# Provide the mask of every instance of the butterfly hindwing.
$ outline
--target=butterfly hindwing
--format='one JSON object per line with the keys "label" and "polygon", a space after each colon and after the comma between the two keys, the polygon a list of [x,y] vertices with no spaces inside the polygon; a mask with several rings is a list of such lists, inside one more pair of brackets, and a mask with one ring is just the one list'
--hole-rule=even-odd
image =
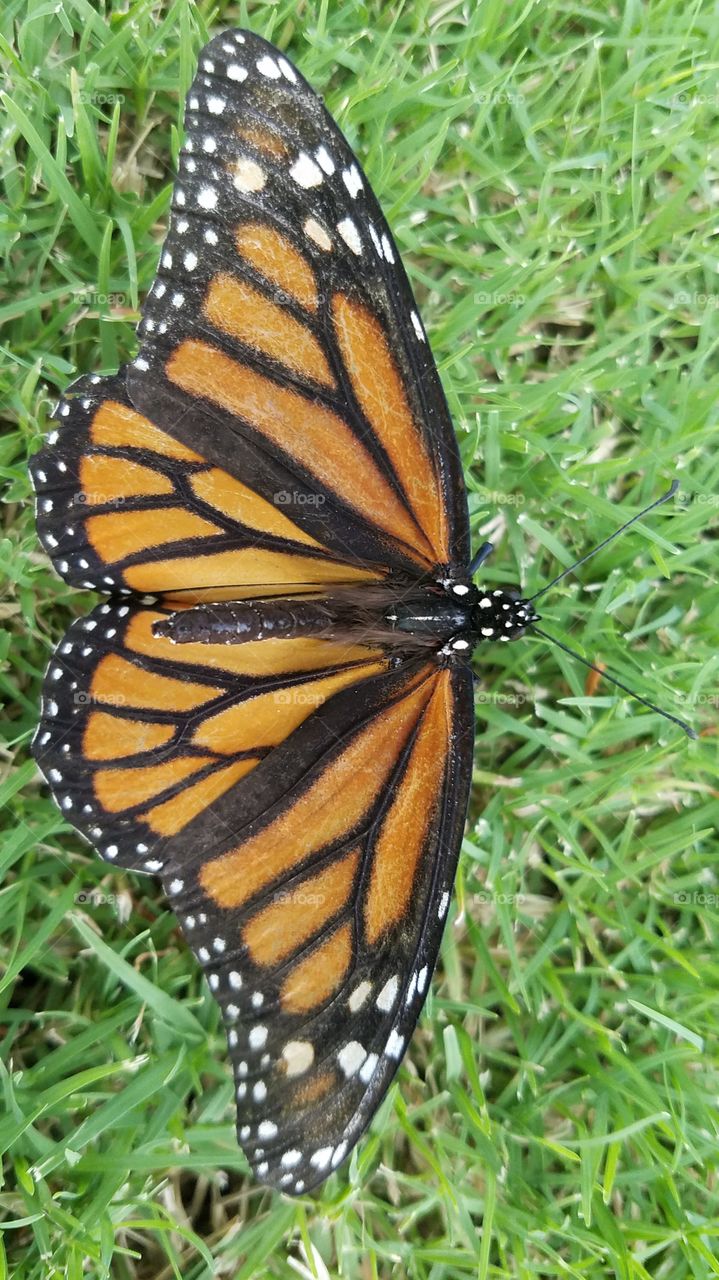
{"label": "butterfly hindwing", "polygon": [[141,351],[127,374],[131,402],[166,429],[216,459],[233,475],[242,470],[246,451],[293,475],[287,492],[300,526],[313,531],[320,511],[325,543],[343,557],[349,551],[415,577],[439,569],[450,576],[469,559],[466,504],[454,435],[439,380],[389,228],[351,150],[316,94],[289,63],[257,36],[242,31],[216,37],[205,50],[186,104],[186,135],[174,194],[170,228],[140,325]]}
{"label": "butterfly hindwing", "polygon": [[362,682],[388,668],[387,655],[358,641],[354,646],[312,637],[260,641],[237,646],[198,644],[178,646],[153,636],[153,624],[168,615],[168,607],[144,605],[121,599],[97,606],[87,618],[77,619],[57,648],[46,673],[41,720],[33,750],[63,812],[95,845],[102,856],[119,866],[155,873],[162,871],[168,856],[185,857],[198,816],[210,814],[221,797],[229,798],[230,817],[218,820],[233,827],[243,824],[247,810],[240,783],[321,704],[350,686],[361,703]]}
{"label": "butterfly hindwing", "polygon": [[363,690],[346,689],[322,707],[245,780],[242,821],[229,794],[188,831],[188,843],[174,841],[162,874],[170,899],[224,1013],[235,1074],[239,1138],[259,1178],[296,1194],[306,1190],[339,1164],[371,1120],[400,1061],[422,1005],[438,949],[454,875],[471,775],[473,712],[470,673],[443,669],[421,661],[369,678]]}

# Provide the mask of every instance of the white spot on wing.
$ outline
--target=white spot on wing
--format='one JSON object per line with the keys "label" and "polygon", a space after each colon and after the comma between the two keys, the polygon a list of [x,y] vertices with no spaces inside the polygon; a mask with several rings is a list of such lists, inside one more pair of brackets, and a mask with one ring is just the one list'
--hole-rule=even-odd
{"label": "white spot on wing", "polygon": [[368,225],[371,238],[376,251],[379,257],[383,257],[381,243],[374,226],[374,224],[370,221]]}
{"label": "white spot on wing", "polygon": [[348,1148],[348,1143],[343,1140],[334,1151],[331,1160],[331,1164],[332,1168],[336,1168],[343,1160]]}
{"label": "white spot on wing", "polygon": [[321,145],[315,152],[316,159],[325,174],[331,176],[335,171],[335,164],[325,146]]}
{"label": "white spot on wing", "polygon": [[242,158],[234,165],[234,185],[239,192],[248,193],[260,191],[265,186],[266,176],[260,165],[253,160],[246,158]]}
{"label": "white spot on wing", "polygon": [[268,54],[257,61],[256,65],[259,72],[266,77],[272,79],[279,79],[281,75],[280,69],[276,62]]}
{"label": "white spot on wing", "polygon": [[303,1074],[311,1066],[315,1056],[313,1044],[306,1040],[293,1040],[286,1043],[282,1051],[282,1057],[286,1065],[286,1075],[291,1076]]}
{"label": "white spot on wing", "polygon": [[384,1012],[389,1012],[395,1004],[399,985],[399,976],[395,974],[387,981],[378,995],[376,1001],[377,1008]]}
{"label": "white spot on wing", "polygon": [[353,164],[348,169],[344,170],[342,175],[343,181],[351,197],[355,198],[359,192],[363,187],[362,181],[357,167]]}
{"label": "white spot on wing", "polygon": [[290,169],[290,175],[297,184],[303,188],[308,189],[320,185],[323,181],[322,171],[317,164],[306,152],[302,151]]}
{"label": "white spot on wing", "polygon": [[326,231],[316,219],[310,217],[304,222],[303,229],[306,235],[316,244],[325,251],[330,251],[332,248],[332,242]]}
{"label": "white spot on wing", "polygon": [[361,256],[362,252],[362,242],[356,225],[350,218],[346,218],[337,223],[337,229],[347,245],[356,255]]}
{"label": "white spot on wing", "polygon": [[365,1060],[359,1072],[359,1076],[363,1083],[367,1084],[374,1073],[378,1062],[378,1055],[375,1053],[370,1053]]}
{"label": "white spot on wing", "polygon": [[366,1056],[366,1051],[362,1045],[357,1041],[351,1041],[339,1051],[338,1058],[339,1064],[346,1077],[349,1077],[355,1074],[363,1062]]}
{"label": "white spot on wing", "polygon": [[278,65],[283,75],[289,82],[293,84],[297,83],[297,76],[291,64],[283,57],[278,57]]}
{"label": "white spot on wing", "polygon": [[348,1003],[351,1012],[355,1012],[360,1009],[365,1002],[371,990],[372,984],[368,981],[363,981],[352,993],[349,998]]}
{"label": "white spot on wing", "polygon": [[387,1044],[385,1049],[385,1053],[392,1058],[399,1059],[403,1051],[405,1042],[403,1037],[399,1035],[396,1029],[393,1029],[388,1039]]}

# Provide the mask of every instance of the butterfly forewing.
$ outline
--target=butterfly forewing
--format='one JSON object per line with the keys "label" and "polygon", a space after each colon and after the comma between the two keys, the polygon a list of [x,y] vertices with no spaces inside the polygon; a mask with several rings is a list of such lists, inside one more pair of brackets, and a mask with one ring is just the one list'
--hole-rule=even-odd
{"label": "butterfly forewing", "polygon": [[321,102],[295,69],[264,41],[246,32],[215,38],[204,52],[186,107],[186,139],[174,194],[170,230],[139,330],[144,343],[128,375],[129,394],[136,406],[236,474],[239,458],[262,458],[266,470],[257,481],[270,501],[285,483],[300,525],[313,533],[321,524],[328,547],[417,575],[440,567],[450,576],[469,559],[466,508],[454,436],[441,387],[392,236],[355,157]]}
{"label": "butterfly forewing", "polygon": [[[65,815],[116,866],[158,873],[224,1013],[235,1076],[239,1138],[259,1179],[295,1194],[314,1186],[345,1158],[384,1097],[424,1000],[446,916],[470,787],[474,715],[470,671],[440,653],[441,642],[388,639],[380,602],[468,577],[468,517],[455,440],[434,364],[394,242],[360,166],[320,100],[282,54],[255,35],[238,31],[218,36],[205,49],[187,102],[186,131],[169,232],[140,326],[141,350],[132,365],[110,377],[81,379],[58,405],[56,430],[32,463],[40,536],[59,573],[73,585],[108,591],[112,599],[72,625],[49,665],[34,752]],[[246,642],[175,644],[153,624],[196,603],[301,594],[331,596],[332,590],[357,592],[369,621],[333,633]]]}

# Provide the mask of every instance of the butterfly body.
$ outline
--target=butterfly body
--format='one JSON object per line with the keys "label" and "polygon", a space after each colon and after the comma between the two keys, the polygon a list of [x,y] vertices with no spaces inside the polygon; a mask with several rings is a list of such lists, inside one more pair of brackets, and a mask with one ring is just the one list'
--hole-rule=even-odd
{"label": "butterfly body", "polygon": [[243,644],[270,638],[308,636],[359,643],[368,641],[408,652],[436,647],[437,656],[460,656],[465,662],[479,643],[488,640],[518,639],[532,622],[539,620],[530,603],[513,590],[480,590],[472,583],[453,583],[413,592],[411,588],[350,588],[336,595],[252,600],[203,605],[178,611],[153,625],[153,634],[177,644]]}

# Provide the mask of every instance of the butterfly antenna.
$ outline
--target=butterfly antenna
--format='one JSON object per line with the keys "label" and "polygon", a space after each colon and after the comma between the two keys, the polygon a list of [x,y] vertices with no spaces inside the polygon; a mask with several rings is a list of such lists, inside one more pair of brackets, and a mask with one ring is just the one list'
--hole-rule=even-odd
{"label": "butterfly antenna", "polygon": [[[697,732],[683,720],[666,711],[634,691],[620,680],[584,657],[560,640],[532,624],[531,631],[557,646],[563,651],[586,667],[636,700],[682,729],[690,739],[698,738]],[[534,602],[599,551],[613,541],[655,508],[667,502],[677,491],[680,483],[675,479],[666,493],[643,509],[575,562],[528,599],[528,603]]]}
{"label": "butterfly antenna", "polygon": [[650,504],[616,530],[570,566],[564,570],[532,596],[528,598],[528,604],[538,599],[567,576],[573,573],[583,564],[602,549],[621,535],[655,508],[665,503],[674,496],[679,486],[679,481],[675,479],[670,488],[665,494]]}
{"label": "butterfly antenna", "polygon": [[531,632],[554,644],[566,653],[589,669],[595,672],[636,700],[678,726],[692,739],[698,739],[698,733],[683,720],[669,713],[634,691],[617,678],[611,675],[584,657],[560,640],[532,624]]}

